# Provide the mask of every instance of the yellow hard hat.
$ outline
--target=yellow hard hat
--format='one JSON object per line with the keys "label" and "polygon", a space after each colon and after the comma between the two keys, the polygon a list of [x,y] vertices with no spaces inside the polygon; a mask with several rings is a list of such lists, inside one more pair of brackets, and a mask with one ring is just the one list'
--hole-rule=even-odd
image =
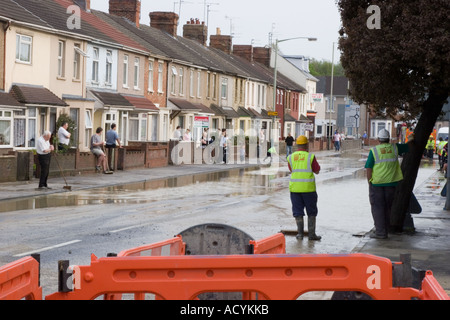
{"label": "yellow hard hat", "polygon": [[298,145],[303,145],[308,144],[308,138],[306,136],[302,135],[301,135],[297,138],[296,143]]}

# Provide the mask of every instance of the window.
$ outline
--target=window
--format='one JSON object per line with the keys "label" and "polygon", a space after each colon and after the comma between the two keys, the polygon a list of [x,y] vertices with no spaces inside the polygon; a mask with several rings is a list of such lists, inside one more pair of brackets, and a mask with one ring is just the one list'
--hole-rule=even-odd
{"label": "window", "polygon": [[221,98],[223,99],[227,99],[228,89],[228,79],[226,78],[222,78],[221,91]]}
{"label": "window", "polygon": [[148,85],[148,90],[149,92],[153,92],[154,88],[154,78],[153,65],[154,61],[150,60],[149,63],[149,68]]}
{"label": "window", "polygon": [[16,61],[18,62],[27,63],[31,63],[31,57],[32,41],[32,37],[18,34],[17,36],[16,34]]}
{"label": "window", "polygon": [[189,80],[190,84],[189,93],[190,91],[190,96],[193,97],[194,95],[194,71],[192,70],[190,70],[190,78]]}
{"label": "window", "polygon": [[11,141],[12,121],[12,111],[0,110],[0,146],[11,146]]}
{"label": "window", "polygon": [[129,59],[128,55],[124,55],[123,64],[123,87],[128,88],[128,76],[129,64],[128,66]]}
{"label": "window", "polygon": [[140,71],[140,58],[135,58],[134,67],[134,89],[139,89],[139,85]]}
{"label": "window", "polygon": [[213,74],[213,81],[212,85],[213,95],[213,99],[216,99],[217,97],[217,88],[216,90],[217,82],[217,75],[215,74]]}
{"label": "window", "polygon": [[175,67],[172,67],[171,70],[171,75],[170,88],[171,94],[174,94],[175,96],[176,90],[176,81],[177,71]]}
{"label": "window", "polygon": [[197,97],[201,97],[201,73],[199,70],[197,73]]}
{"label": "window", "polygon": [[80,80],[80,75],[81,59],[81,55],[79,51],[80,50],[80,44],[75,44],[74,47],[74,51],[73,70],[73,79],[78,80]]}
{"label": "window", "polygon": [[184,72],[183,68],[180,68],[179,71],[179,93],[180,95],[184,95]]}
{"label": "window", "polygon": [[109,50],[107,50],[106,55],[106,69],[105,82],[107,85],[111,85],[112,83],[112,62],[113,64],[112,57],[112,52]]}
{"label": "window", "polygon": [[58,77],[59,77],[63,78],[65,75],[65,42],[63,41],[59,41],[58,44]]}
{"label": "window", "polygon": [[208,98],[210,98],[211,88],[210,89],[211,74],[209,72],[207,73],[206,88],[207,89],[206,96]]}
{"label": "window", "polygon": [[36,108],[30,108],[30,109],[18,111],[14,111],[14,136],[13,141],[14,147],[32,148],[35,147],[36,137],[36,119],[37,113]]}
{"label": "window", "polygon": [[85,113],[85,141],[84,146],[88,148],[90,148],[90,139],[92,135],[92,128],[93,126],[92,121],[91,112],[90,110],[86,110]]}
{"label": "window", "polygon": [[159,62],[158,65],[158,92],[161,93],[163,92],[163,63]]}
{"label": "window", "polygon": [[93,53],[92,72],[92,82],[97,83],[98,83],[99,79],[99,49],[97,48],[93,48]]}

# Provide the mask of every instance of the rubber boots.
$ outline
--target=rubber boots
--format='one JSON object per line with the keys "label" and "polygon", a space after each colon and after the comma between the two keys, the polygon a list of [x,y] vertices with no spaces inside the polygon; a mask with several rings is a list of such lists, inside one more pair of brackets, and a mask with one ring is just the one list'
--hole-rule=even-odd
{"label": "rubber boots", "polygon": [[304,217],[302,216],[298,216],[300,217],[295,217],[296,222],[298,231],[298,235],[297,233],[296,237],[298,240],[302,240],[304,235]]}
{"label": "rubber boots", "polygon": [[316,227],[316,217],[314,216],[309,216],[308,219],[308,236],[309,240],[320,240],[321,238],[321,236],[316,235],[315,231]]}

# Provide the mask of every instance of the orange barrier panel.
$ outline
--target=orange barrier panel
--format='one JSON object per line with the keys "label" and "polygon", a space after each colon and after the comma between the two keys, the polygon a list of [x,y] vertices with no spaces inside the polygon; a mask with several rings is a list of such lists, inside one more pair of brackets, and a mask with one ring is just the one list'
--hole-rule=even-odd
{"label": "orange barrier panel", "polygon": [[281,232],[277,234],[273,235],[263,239],[255,241],[256,240],[251,240],[249,244],[253,246],[253,254],[281,254],[286,253],[285,236]]}
{"label": "orange barrier panel", "polygon": [[0,267],[0,300],[19,300],[23,299],[30,300],[42,300],[42,289],[39,285],[39,262],[32,257],[25,257],[21,259]]}
{"label": "orange barrier panel", "polygon": [[436,280],[431,271],[427,271],[423,281],[422,283],[421,298],[423,300],[450,300],[449,296]]}
{"label": "orange barrier panel", "polygon": [[[153,293],[164,300],[195,299],[199,294],[209,292],[254,292],[265,299],[282,300],[290,300],[310,291],[357,291],[365,293],[374,299],[385,300],[409,300],[415,298],[420,299],[425,297],[419,290],[411,288],[393,287],[392,263],[389,259],[363,254],[335,255],[308,255],[264,254],[262,255],[187,256],[151,257],[130,257],[98,258],[92,255],[90,266],[80,266],[75,269],[80,273],[75,277],[78,282],[74,291],[66,293],[59,292],[46,296],[47,300],[91,300],[105,293],[136,293],[142,296],[146,293]],[[448,296],[440,296],[439,298],[448,298]]]}
{"label": "orange barrier panel", "polygon": [[182,242],[182,237],[179,235],[174,238],[156,243],[135,248],[122,251],[118,255],[118,257],[131,256],[160,256],[185,255],[186,244]]}

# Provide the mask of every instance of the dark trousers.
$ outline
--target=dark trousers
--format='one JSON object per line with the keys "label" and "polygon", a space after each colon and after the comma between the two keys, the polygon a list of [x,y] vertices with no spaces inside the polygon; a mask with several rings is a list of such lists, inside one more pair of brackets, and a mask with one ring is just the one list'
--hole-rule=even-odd
{"label": "dark trousers", "polygon": [[47,154],[43,155],[38,155],[38,158],[40,166],[40,176],[39,187],[47,187],[47,181],[49,173],[50,164],[51,158],[51,154]]}
{"label": "dark trousers", "polygon": [[115,166],[115,151],[116,145],[110,145],[106,144],[106,146],[105,146],[108,151],[107,157],[108,159],[108,166],[110,170],[114,170]]}
{"label": "dark trousers", "polygon": [[318,212],[317,204],[318,198],[317,192],[301,193],[297,193],[291,192],[290,195],[292,207],[293,215],[295,217],[305,216],[304,210],[306,209],[307,215],[313,217],[317,216]]}
{"label": "dark trousers", "polygon": [[390,224],[391,209],[395,194],[396,187],[388,187],[374,186],[371,184],[369,184],[369,198],[371,206],[372,215],[376,231],[375,232],[377,235],[384,236],[387,236]]}

